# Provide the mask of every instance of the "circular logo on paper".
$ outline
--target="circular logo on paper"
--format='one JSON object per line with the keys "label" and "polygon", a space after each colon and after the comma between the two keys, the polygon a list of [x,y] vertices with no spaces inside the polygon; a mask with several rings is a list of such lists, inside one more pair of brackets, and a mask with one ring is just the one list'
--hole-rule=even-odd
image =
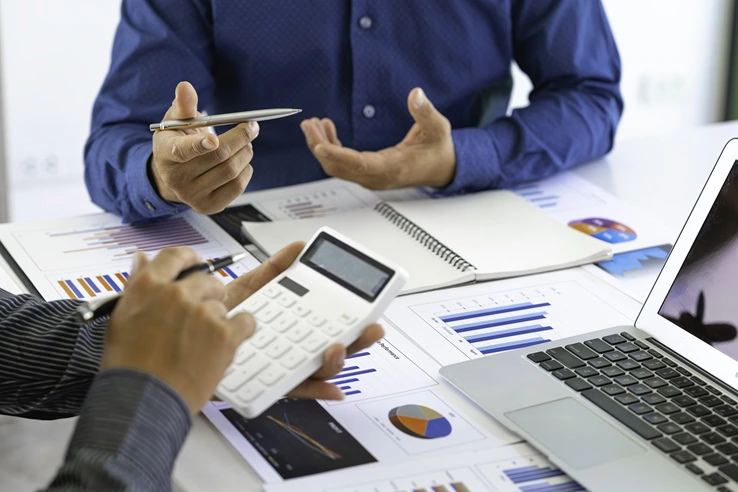
{"label": "circular logo on paper", "polygon": [[425,439],[433,439],[445,437],[451,434],[452,430],[450,422],[442,415],[438,412],[430,408],[423,406],[410,404],[394,408],[389,413],[388,417],[393,426],[405,434],[415,437]]}
{"label": "circular logo on paper", "polygon": [[629,227],[621,223],[609,219],[601,218],[587,218],[569,222],[569,226],[581,232],[608,243],[614,244],[632,241],[636,239],[637,235],[635,231]]}

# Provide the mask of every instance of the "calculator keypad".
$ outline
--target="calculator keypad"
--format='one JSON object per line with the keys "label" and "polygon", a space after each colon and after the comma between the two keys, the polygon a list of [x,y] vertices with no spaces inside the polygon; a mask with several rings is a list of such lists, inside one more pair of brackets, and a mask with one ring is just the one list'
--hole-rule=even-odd
{"label": "calculator keypad", "polygon": [[252,296],[240,306],[240,310],[251,312],[257,320],[257,332],[239,347],[232,363],[219,386],[219,390],[226,394],[232,395],[236,402],[246,405],[254,401],[272,386],[280,382],[288,373],[324,350],[356,322],[356,318],[345,314],[331,320],[312,312],[310,308],[300,303],[300,299],[276,283],[267,286]]}

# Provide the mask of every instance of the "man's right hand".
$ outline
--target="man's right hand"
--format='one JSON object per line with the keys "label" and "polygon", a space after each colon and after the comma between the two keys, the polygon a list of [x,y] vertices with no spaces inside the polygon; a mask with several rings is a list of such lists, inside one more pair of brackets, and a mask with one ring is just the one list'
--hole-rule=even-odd
{"label": "man's right hand", "polygon": [[[252,141],[258,136],[259,130],[258,122],[241,123],[219,137],[209,132],[206,128],[179,130],[157,130],[153,137],[153,154],[150,164],[154,183],[161,197],[165,200],[187,204],[195,211],[204,214],[213,214],[221,211],[244,191],[254,172],[250,163],[253,156]],[[201,115],[197,110],[198,98],[196,91],[189,82],[181,82],[176,88],[174,102],[162,119],[192,119]]]}
{"label": "man's right hand", "polygon": [[186,268],[199,264],[201,260],[196,252],[187,248],[164,249],[150,264],[143,253],[139,253],[124,295],[114,310],[107,330],[102,365],[102,369],[129,368],[154,375],[174,389],[182,398],[193,415],[209,400],[240,344],[252,335],[255,329],[255,321],[251,314],[241,313],[228,320],[225,303],[226,289],[220,281],[204,273],[197,273],[175,282],[177,275]]}

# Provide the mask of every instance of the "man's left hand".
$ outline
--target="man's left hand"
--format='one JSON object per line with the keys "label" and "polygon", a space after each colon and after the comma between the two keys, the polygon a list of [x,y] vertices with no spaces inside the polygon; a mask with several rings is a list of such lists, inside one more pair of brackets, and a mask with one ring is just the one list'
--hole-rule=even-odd
{"label": "man's left hand", "polygon": [[369,189],[390,189],[423,186],[441,188],[449,185],[455,176],[456,161],[450,123],[433,105],[421,88],[414,88],[408,96],[408,109],[416,122],[403,140],[397,145],[374,152],[361,152],[341,146],[334,122],[327,118],[322,119],[314,118],[302,122],[301,127],[310,149],[328,175],[357,183]]}

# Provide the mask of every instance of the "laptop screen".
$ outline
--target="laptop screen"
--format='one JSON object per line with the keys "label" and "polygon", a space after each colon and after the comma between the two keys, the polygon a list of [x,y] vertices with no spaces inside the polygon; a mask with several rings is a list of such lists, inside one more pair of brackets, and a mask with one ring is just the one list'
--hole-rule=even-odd
{"label": "laptop screen", "polygon": [[735,162],[730,173],[698,234],[659,311],[660,315],[734,359],[738,360],[738,161]]}

